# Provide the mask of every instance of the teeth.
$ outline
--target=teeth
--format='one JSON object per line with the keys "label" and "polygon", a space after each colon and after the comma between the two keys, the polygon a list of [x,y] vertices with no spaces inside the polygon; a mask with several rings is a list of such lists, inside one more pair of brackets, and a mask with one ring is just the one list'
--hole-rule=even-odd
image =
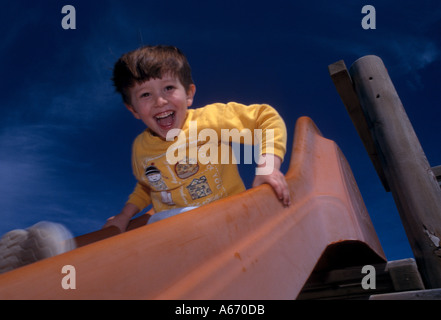
{"label": "teeth", "polygon": [[155,118],[160,119],[166,118],[167,117],[175,113],[172,111],[167,111],[155,116]]}

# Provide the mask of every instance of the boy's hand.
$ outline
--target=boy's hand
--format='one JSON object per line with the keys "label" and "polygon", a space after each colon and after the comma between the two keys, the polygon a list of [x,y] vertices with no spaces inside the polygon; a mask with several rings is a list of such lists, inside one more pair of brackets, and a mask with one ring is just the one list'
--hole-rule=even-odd
{"label": "boy's hand", "polygon": [[125,232],[127,228],[128,224],[129,221],[120,215],[116,215],[107,219],[107,221],[103,227],[101,228],[103,229],[108,227],[115,226],[121,231],[119,232]]}
{"label": "boy's hand", "polygon": [[269,184],[273,189],[278,197],[286,208],[291,204],[290,197],[289,189],[285,177],[281,171],[280,172],[280,167],[282,162],[280,158],[271,154],[262,155],[263,163],[258,166],[257,170],[258,170],[252,185],[252,187],[255,187],[265,183]]}
{"label": "boy's hand", "polygon": [[102,227],[103,229],[107,227],[114,226],[118,227],[119,228],[121,232],[125,232],[130,221],[133,216],[137,214],[140,210],[134,205],[130,203],[127,203],[119,214],[115,216],[108,218],[106,224]]}

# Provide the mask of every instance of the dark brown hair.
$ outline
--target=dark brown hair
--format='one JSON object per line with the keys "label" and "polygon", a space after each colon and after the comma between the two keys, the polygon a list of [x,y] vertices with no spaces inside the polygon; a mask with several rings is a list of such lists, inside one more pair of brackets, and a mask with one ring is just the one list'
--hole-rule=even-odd
{"label": "dark brown hair", "polygon": [[193,82],[191,75],[191,68],[184,54],[177,48],[173,46],[158,45],[156,46],[144,46],[128,53],[124,54],[115,64],[113,71],[113,82],[117,92],[121,93],[124,102],[130,104],[130,97],[127,89],[132,87],[137,83],[141,83],[153,79],[161,79],[165,74],[169,73],[173,76],[177,76],[187,92],[190,86]]}

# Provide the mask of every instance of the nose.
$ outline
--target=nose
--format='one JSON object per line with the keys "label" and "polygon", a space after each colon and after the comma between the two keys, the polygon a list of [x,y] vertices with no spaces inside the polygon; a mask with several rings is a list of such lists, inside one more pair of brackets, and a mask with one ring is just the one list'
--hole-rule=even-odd
{"label": "nose", "polygon": [[157,107],[161,107],[168,103],[168,100],[162,95],[158,95],[156,99],[156,105]]}

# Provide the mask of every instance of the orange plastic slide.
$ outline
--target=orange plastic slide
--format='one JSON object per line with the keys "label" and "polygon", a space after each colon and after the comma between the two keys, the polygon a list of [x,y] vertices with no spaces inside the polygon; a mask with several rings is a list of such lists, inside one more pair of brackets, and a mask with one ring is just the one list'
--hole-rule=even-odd
{"label": "orange plastic slide", "polygon": [[[359,260],[369,256],[385,261],[384,254],[348,164],[335,142],[324,139],[310,118],[302,117],[297,122],[290,166],[286,176],[292,196],[292,205],[285,209],[267,184],[165,220],[135,228],[122,234],[114,235],[111,229],[95,233],[104,239],[82,246],[72,251],[0,275],[0,299],[295,299],[318,263],[323,267],[337,262]],[[349,259],[347,254],[335,249],[346,244],[354,244]],[[137,219],[145,222],[146,217],[142,217]],[[330,248],[334,255],[328,255]]]}

